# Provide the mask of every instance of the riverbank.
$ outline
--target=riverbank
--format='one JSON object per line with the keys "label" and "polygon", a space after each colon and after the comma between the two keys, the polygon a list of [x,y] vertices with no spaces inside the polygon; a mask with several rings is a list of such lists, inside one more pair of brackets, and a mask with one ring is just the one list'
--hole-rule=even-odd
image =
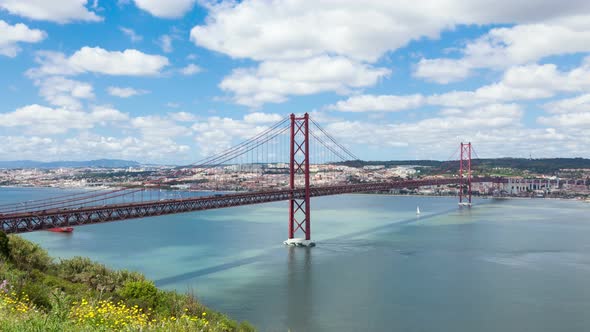
{"label": "riverbank", "polygon": [[14,235],[7,236],[0,231],[0,331],[27,331],[127,331],[131,330],[152,331],[251,331],[255,330],[248,322],[239,323],[202,305],[193,294],[181,294],[176,292],[160,290],[142,275],[135,272],[112,270],[103,265],[81,257],[76,257],[55,262],[46,251],[36,244]]}
{"label": "riverbank", "polygon": [[[541,199],[560,200],[575,201],[580,201],[590,203],[590,198],[574,197],[569,198],[565,197],[530,197],[508,196],[497,197],[495,196],[473,196],[474,199],[497,199],[501,200],[510,199],[522,200]],[[379,195],[397,197],[419,197],[436,198],[440,198],[459,197],[455,195],[435,195],[413,194],[401,194],[383,193],[375,192],[371,193],[367,192],[368,193],[351,193],[347,195]]]}

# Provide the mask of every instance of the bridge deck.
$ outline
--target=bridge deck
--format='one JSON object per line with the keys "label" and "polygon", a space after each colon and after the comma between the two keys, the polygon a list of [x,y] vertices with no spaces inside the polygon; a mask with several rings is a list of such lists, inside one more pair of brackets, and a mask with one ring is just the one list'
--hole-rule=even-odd
{"label": "bridge deck", "polygon": [[[41,210],[26,212],[0,215],[0,225],[5,233],[21,233],[57,227],[75,226],[171,214],[256,204],[288,200],[292,195],[296,198],[304,197],[304,189],[285,190],[261,191],[208,196],[202,197],[136,202],[131,203],[84,207],[75,209],[64,209]],[[438,179],[414,180],[376,183],[365,183],[348,185],[311,187],[311,197],[334,195],[359,192],[369,192],[403,188],[414,188],[424,186],[433,186],[455,184],[460,183],[458,178]],[[503,182],[504,179],[494,178],[473,178],[472,182]]]}

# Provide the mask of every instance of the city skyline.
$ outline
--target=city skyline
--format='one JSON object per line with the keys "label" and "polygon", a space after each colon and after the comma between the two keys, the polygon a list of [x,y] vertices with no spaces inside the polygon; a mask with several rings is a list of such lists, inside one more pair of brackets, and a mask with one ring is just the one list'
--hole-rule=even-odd
{"label": "city skyline", "polygon": [[0,95],[4,102],[0,114],[0,160],[32,159],[45,161],[111,158],[135,160],[145,163],[186,164],[244,140],[292,113],[308,113],[363,160],[447,159],[460,141],[473,141],[482,157],[590,157],[590,136],[583,130],[590,125],[590,4],[579,0],[559,4],[552,1],[493,2],[428,1],[403,5],[376,1],[361,5],[353,1],[328,2],[244,1],[240,3],[181,0],[162,2],[144,0],[109,2],[104,1],[64,0],[48,2],[0,0]]}

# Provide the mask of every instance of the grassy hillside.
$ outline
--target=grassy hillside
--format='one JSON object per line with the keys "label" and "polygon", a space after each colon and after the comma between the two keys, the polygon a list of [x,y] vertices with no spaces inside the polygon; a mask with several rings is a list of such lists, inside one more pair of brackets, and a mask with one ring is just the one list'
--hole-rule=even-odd
{"label": "grassy hillside", "polygon": [[253,327],[246,322],[239,324],[224,315],[211,310],[199,303],[193,295],[160,290],[141,274],[127,271],[116,271],[82,257],[63,260],[56,262],[41,247],[15,235],[7,236],[0,231],[0,331],[22,332],[31,331],[216,331],[254,331]]}

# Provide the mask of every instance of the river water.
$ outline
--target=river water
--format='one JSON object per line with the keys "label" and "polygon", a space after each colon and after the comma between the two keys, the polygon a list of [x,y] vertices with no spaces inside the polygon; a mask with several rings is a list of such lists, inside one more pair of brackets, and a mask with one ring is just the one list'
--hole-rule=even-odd
{"label": "river water", "polygon": [[[543,200],[478,200],[471,209],[459,209],[455,198],[377,196],[373,195],[342,195],[312,199],[312,237],[318,243],[316,248],[288,248],[281,245],[287,234],[287,202],[282,202],[77,227],[72,235],[38,232],[23,235],[45,247],[53,257],[87,256],[114,268],[123,268],[140,271],[162,288],[194,292],[203,303],[236,319],[250,321],[262,331],[455,331],[589,331],[590,324],[590,204],[576,201]],[[26,189],[0,188],[0,202],[34,199],[64,193],[54,189]],[[420,207],[422,214],[416,217],[416,206]]]}

